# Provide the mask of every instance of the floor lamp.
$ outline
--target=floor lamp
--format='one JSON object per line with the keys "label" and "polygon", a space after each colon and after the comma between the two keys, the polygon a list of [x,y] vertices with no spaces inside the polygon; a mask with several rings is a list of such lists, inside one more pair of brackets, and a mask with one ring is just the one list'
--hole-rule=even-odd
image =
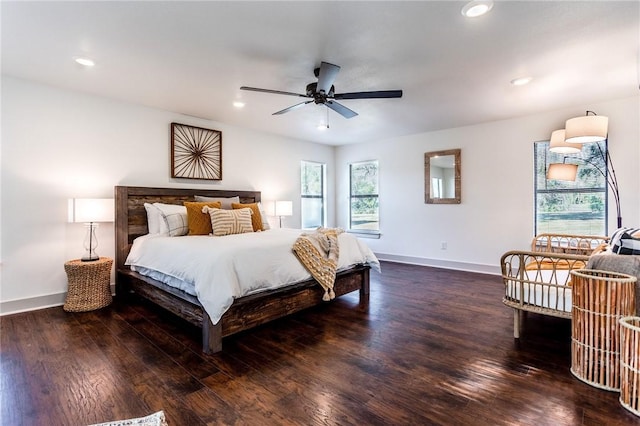
{"label": "floor lamp", "polygon": [[[557,130],[552,132],[549,151],[566,154],[574,154],[582,151],[582,144],[602,141],[607,139],[608,129],[608,117],[599,116],[592,111],[587,111],[585,116],[578,117],[570,119],[565,122],[565,129]],[[612,191],[616,205],[617,221],[617,227],[621,229],[622,225],[619,190],[615,169],[608,149],[604,151],[597,145],[599,154],[604,165],[604,169],[588,159],[565,156],[562,163],[556,163],[550,164],[547,173],[547,180],[562,180],[575,181],[579,164],[565,163],[568,157],[592,165],[604,177],[608,187]]]}

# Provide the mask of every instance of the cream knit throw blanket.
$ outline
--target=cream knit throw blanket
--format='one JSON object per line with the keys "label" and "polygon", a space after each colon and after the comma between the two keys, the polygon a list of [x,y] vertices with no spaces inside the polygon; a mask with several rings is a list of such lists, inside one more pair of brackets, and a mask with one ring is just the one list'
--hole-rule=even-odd
{"label": "cream knit throw blanket", "polygon": [[305,267],[324,289],[323,301],[328,301],[335,298],[335,294],[333,290],[338,262],[339,255],[338,236],[344,230],[337,228],[328,228],[318,227],[314,233],[308,234],[302,234],[298,237],[293,246],[293,251]]}

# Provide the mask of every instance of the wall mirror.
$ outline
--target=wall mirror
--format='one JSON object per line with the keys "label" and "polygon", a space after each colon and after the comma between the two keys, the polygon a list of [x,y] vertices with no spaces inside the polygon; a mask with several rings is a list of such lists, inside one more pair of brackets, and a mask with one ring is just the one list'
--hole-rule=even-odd
{"label": "wall mirror", "polygon": [[461,203],[461,149],[452,149],[425,153],[425,203],[430,204],[457,204]]}

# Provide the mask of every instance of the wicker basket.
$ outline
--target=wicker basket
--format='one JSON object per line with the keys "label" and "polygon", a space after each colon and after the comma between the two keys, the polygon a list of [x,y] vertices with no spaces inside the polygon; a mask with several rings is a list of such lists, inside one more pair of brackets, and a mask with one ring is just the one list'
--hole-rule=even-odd
{"label": "wicker basket", "polygon": [[614,391],[620,390],[620,333],[619,318],[635,314],[635,288],[636,278],[625,274],[595,270],[581,269],[571,272],[573,285],[572,304],[572,358],[571,371],[574,376],[591,385],[602,389]]}
{"label": "wicker basket", "polygon": [[625,317],[619,320],[621,339],[621,377],[620,402],[622,406],[637,416],[640,416],[640,317]]}
{"label": "wicker basket", "polygon": [[98,261],[85,262],[78,260],[73,260],[65,263],[64,267],[68,278],[68,290],[66,299],[63,309],[68,312],[83,312],[101,308],[109,305],[112,301],[112,296],[110,284],[111,269],[113,264],[113,259],[101,257]]}

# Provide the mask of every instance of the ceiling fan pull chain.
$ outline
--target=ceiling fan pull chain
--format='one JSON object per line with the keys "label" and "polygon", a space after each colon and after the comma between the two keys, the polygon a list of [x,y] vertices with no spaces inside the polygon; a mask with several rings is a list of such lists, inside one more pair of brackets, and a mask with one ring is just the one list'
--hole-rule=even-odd
{"label": "ceiling fan pull chain", "polygon": [[329,109],[326,105],[325,103],[326,117],[326,128],[329,129]]}

